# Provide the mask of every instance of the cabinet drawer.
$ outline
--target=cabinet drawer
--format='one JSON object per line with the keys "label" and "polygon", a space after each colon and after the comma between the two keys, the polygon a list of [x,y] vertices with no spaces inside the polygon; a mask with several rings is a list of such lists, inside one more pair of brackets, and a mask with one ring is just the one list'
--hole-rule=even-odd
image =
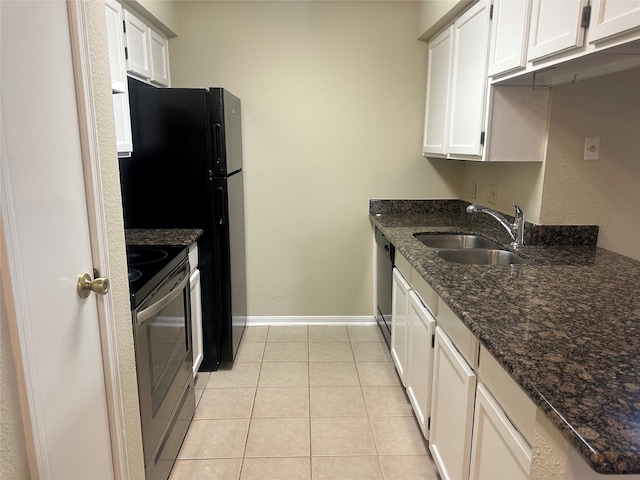
{"label": "cabinet drawer", "polygon": [[479,360],[479,376],[482,382],[484,383],[500,405],[511,422],[530,445],[533,445],[533,440],[535,424],[536,406],[499,363],[493,357],[484,346],[481,346]]}
{"label": "cabinet drawer", "polygon": [[397,251],[396,250],[395,263],[396,268],[402,273],[403,277],[407,280],[411,287],[420,298],[422,302],[433,315],[436,315],[437,311],[437,304],[438,296],[433,288],[428,284],[417,270],[411,266],[408,260]]}
{"label": "cabinet drawer", "polygon": [[413,269],[410,264],[408,260],[401,254],[396,249],[394,261],[396,267],[401,273],[404,278],[410,283],[412,283],[411,274]]}
{"label": "cabinet drawer", "polygon": [[439,296],[436,316],[438,325],[443,328],[459,352],[471,366],[475,370],[478,364],[478,347],[479,343],[476,337],[472,333],[449,307],[444,302]]}
{"label": "cabinet drawer", "polygon": [[415,269],[412,269],[410,282],[413,289],[418,295],[423,303],[433,315],[436,315],[438,310],[438,296],[434,290]]}

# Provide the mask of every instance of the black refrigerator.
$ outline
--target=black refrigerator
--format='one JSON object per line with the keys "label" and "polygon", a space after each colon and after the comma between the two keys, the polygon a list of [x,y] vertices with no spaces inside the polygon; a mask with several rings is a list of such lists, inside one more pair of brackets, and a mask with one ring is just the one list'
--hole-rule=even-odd
{"label": "black refrigerator", "polygon": [[200,371],[216,371],[220,363],[234,360],[246,322],[246,287],[241,122],[241,101],[222,88],[194,89],[178,88],[158,89],[129,78],[129,91],[134,151],[132,157],[119,159],[125,228],[201,228],[204,232],[198,241],[199,267],[201,274],[204,357]]}

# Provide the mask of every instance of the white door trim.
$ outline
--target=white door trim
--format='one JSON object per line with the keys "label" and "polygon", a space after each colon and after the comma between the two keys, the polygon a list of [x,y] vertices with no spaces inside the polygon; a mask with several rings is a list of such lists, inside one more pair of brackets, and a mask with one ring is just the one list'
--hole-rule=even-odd
{"label": "white door trim", "polygon": [[[87,207],[93,264],[101,277],[111,278],[107,243],[107,225],[104,207],[96,115],[91,71],[88,30],[85,1],[67,0],[78,113]],[[108,411],[114,471],[116,479],[129,479],[122,392],[121,387],[112,295],[97,296],[97,304]]]}

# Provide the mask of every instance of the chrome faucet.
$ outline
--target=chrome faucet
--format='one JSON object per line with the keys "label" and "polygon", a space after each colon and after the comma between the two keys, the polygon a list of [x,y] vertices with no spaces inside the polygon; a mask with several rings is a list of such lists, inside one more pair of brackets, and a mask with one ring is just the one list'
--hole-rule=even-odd
{"label": "chrome faucet", "polygon": [[470,204],[466,209],[466,213],[485,213],[493,217],[506,229],[513,241],[511,244],[514,247],[518,247],[524,245],[524,236],[525,218],[524,213],[520,207],[514,203],[513,205],[515,209],[515,220],[513,224],[510,224],[504,217],[494,210],[478,204]]}

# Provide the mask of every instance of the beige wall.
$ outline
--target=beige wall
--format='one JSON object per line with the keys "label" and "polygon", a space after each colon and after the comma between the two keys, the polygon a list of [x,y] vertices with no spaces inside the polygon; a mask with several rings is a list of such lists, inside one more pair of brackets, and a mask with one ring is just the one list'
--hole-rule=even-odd
{"label": "beige wall", "polygon": [[133,10],[137,12],[166,35],[170,38],[179,34],[177,24],[175,1],[169,0],[119,0]]}
{"label": "beige wall", "polygon": [[[467,201],[480,203],[505,213],[513,215],[514,211],[512,204],[516,203],[524,210],[527,220],[536,223],[540,223],[540,208],[543,184],[544,168],[544,163],[503,163],[465,162],[463,188],[459,196]],[[495,185],[497,189],[497,202],[493,204],[488,203],[489,185]],[[472,183],[475,179],[477,183],[476,197],[472,198],[471,193]]]}
{"label": "beige wall", "polygon": [[[8,322],[9,318],[5,301],[5,293],[2,282],[2,277],[0,277],[0,440],[0,479],[29,479],[29,468],[26,443],[23,427],[18,390],[18,381],[16,375],[16,367],[14,361]],[[0,262],[5,260],[4,246],[0,245]]]}
{"label": "beige wall", "polygon": [[249,315],[371,315],[372,275],[371,227],[367,215],[369,198],[455,198],[462,166],[457,163],[430,162],[421,157],[426,68],[426,45],[416,40],[418,2],[178,2],[177,7],[180,36],[170,41],[172,86],[224,86],[243,100],[243,131]]}
{"label": "beige wall", "polygon": [[[579,82],[573,85],[556,88],[554,92],[540,217],[543,224],[596,224],[600,226],[598,244],[602,247],[640,260],[640,156],[640,68]],[[585,162],[583,158],[584,140],[585,136],[600,136],[600,158],[596,161]]]}
{"label": "beige wall", "polygon": [[477,0],[423,0],[419,2],[418,18],[419,26],[418,24],[417,36],[423,40],[428,40],[440,30],[453,21],[457,15]]}

